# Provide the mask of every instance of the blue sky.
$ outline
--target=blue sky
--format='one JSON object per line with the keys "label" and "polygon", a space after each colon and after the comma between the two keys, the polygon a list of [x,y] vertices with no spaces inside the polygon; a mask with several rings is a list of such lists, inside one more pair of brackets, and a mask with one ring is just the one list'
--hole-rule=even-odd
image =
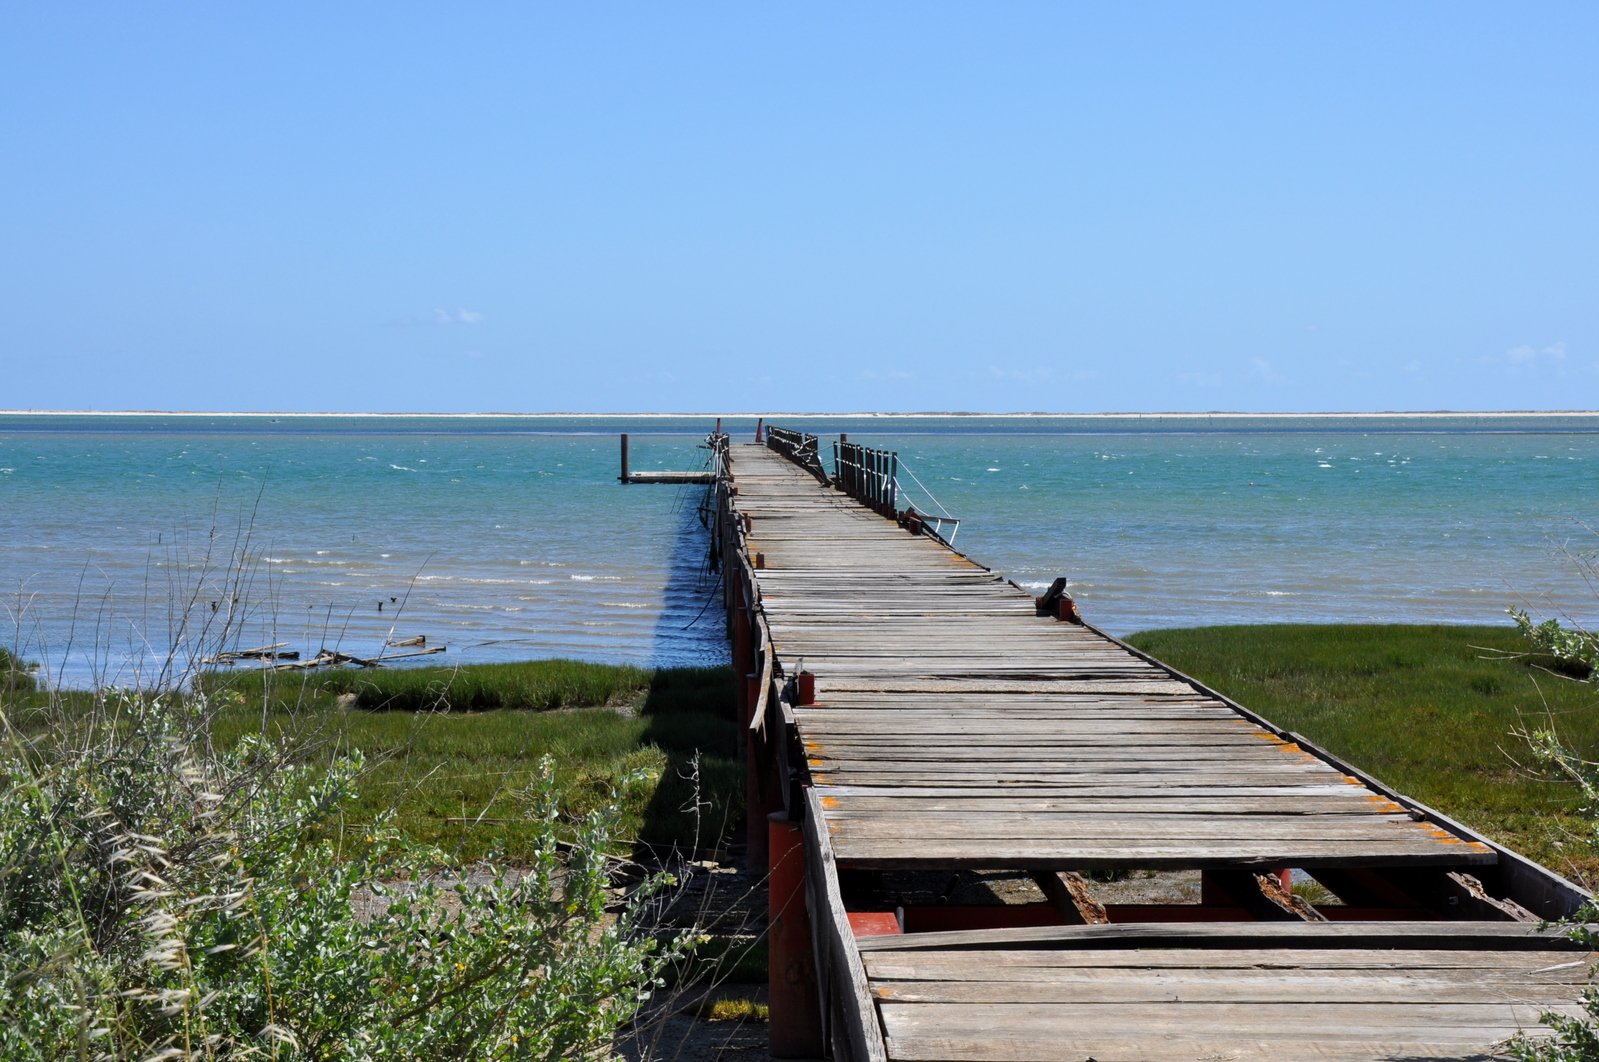
{"label": "blue sky", "polygon": [[0,408],[424,411],[1042,410],[1047,412],[1599,408],[1599,5],[1591,3],[438,5],[11,4],[0,43]]}

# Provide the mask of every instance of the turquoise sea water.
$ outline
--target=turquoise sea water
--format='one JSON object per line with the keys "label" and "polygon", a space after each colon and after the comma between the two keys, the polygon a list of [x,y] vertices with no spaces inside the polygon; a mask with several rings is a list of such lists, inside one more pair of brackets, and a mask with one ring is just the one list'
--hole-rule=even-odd
{"label": "turquoise sea water", "polygon": [[[471,662],[561,655],[652,663],[708,662],[726,658],[697,512],[701,488],[617,485],[617,433],[632,434],[634,468],[699,468],[710,418],[594,418],[105,417],[0,415],[0,641],[43,663],[54,680],[69,686],[156,679],[170,645],[285,643],[308,654],[323,646],[374,656],[386,640],[421,635],[450,649],[431,662]],[[1579,522],[1599,523],[1599,415],[1552,418],[834,418],[786,422],[797,428],[896,449],[904,465],[961,521],[957,546],[1029,587],[1066,574],[1088,618],[1114,632],[1221,622],[1417,621],[1501,622],[1510,603],[1594,618],[1596,596],[1558,550],[1599,545]],[[748,438],[754,421],[728,420],[729,430]]]}

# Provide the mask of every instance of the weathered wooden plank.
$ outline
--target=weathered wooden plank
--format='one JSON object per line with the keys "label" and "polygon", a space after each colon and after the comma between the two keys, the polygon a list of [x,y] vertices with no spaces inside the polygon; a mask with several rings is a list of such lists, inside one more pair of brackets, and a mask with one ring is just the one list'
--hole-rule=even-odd
{"label": "weathered wooden plank", "polygon": [[1544,1009],[1578,1012],[1576,1005],[1550,1006],[1557,1001],[1534,996],[1531,1002],[1453,1003],[1316,1003],[1308,1000],[1228,1002],[1080,1003],[1058,1008],[1026,1003],[920,1005],[880,1001],[878,1010],[888,1037],[1003,1031],[1012,1036],[1025,1032],[1059,1035],[1060,1020],[1067,1016],[1083,1029],[1181,1029],[1191,1036],[1200,1028],[1250,1035],[1290,1035],[1296,1031],[1380,1040],[1398,1035],[1428,1035],[1468,1042],[1486,1033],[1491,1042],[1537,1024]]}
{"label": "weathered wooden plank", "polygon": [[1345,844],[1267,839],[1252,843],[1238,842],[1192,845],[1175,842],[1122,840],[1076,843],[1061,839],[986,841],[974,852],[973,842],[936,842],[921,839],[896,845],[875,841],[852,845],[846,836],[834,836],[835,855],[840,861],[858,869],[931,869],[961,867],[992,869],[1025,869],[1040,865],[1066,866],[1084,870],[1238,867],[1265,869],[1287,865],[1312,870],[1322,866],[1354,867],[1469,866],[1492,864],[1494,853],[1472,849],[1455,853],[1413,845],[1358,842]]}
{"label": "weathered wooden plank", "polygon": [[[1421,1035],[1388,1035],[1375,1046],[1370,1039],[1302,1032],[1273,1036],[1250,1036],[1236,1030],[1164,1032],[1146,1036],[1118,1036],[1107,1031],[1089,1039],[1053,1037],[1023,1038],[997,1033],[969,1038],[902,1036],[888,1041],[893,1059],[905,1062],[1105,1062],[1193,1062],[1206,1059],[1230,1062],[1281,1062],[1285,1057],[1307,1062],[1370,1062],[1374,1059],[1440,1060],[1449,1059],[1489,1062],[1506,1057],[1492,1046],[1510,1034],[1488,1035],[1465,1041]],[[1071,1028],[1071,1023],[1062,1022],[1062,1030]]]}
{"label": "weathered wooden plank", "polygon": [[1428,975],[1412,971],[1391,971],[1382,976],[1358,976],[1346,970],[1301,976],[1255,973],[1241,978],[1210,970],[1190,971],[1181,976],[1149,970],[1076,971],[1077,977],[1042,980],[872,980],[871,993],[881,1003],[1093,1004],[1188,1003],[1353,1003],[1423,1005],[1474,1004],[1571,1004],[1573,987],[1586,982],[1584,977],[1530,981],[1505,971],[1497,975],[1475,970],[1442,971]]}
{"label": "weathered wooden plank", "polygon": [[1453,971],[1469,977],[1483,976],[1556,983],[1583,983],[1595,956],[1579,948],[1514,950],[1476,948],[1444,949],[1416,947],[1361,946],[1358,940],[1353,946],[1305,948],[1289,943],[1267,947],[1144,946],[1132,948],[1073,947],[1017,947],[1009,950],[945,949],[889,949],[864,951],[861,956],[871,980],[1022,980],[1030,983],[1129,972],[1129,977],[1159,976],[1161,971],[1197,970],[1203,976],[1233,973],[1274,977],[1316,976],[1333,971],[1348,976],[1435,976]]}

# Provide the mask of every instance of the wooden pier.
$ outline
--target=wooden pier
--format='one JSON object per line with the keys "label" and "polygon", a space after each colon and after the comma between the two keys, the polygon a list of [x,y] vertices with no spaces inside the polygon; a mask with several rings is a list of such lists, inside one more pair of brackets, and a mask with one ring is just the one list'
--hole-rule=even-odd
{"label": "wooden pier", "polygon": [[[859,471],[895,464],[863,454],[849,496],[829,484],[814,437],[777,431],[775,449],[717,441],[717,543],[748,744],[749,851],[772,862],[772,1053],[781,1058],[1126,1060],[1492,1058],[1517,1031],[1537,1032],[1542,1011],[1574,1012],[1593,957],[1537,921],[1572,914],[1587,897],[1572,884],[1373,781],[1350,766],[1071,616],[1070,599],[1041,601],[917,529],[916,515],[895,509],[893,483]],[[1198,903],[1114,904],[1098,899],[1093,874],[1146,869],[1198,871]],[[967,904],[927,902],[927,882],[1008,880],[1019,887]],[[1286,889],[1290,875],[1318,880],[1339,902],[1312,905]]]}

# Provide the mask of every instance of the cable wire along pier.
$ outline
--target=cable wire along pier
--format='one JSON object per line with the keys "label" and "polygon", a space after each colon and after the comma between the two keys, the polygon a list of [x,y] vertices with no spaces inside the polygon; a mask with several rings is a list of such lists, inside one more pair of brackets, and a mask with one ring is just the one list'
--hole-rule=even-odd
{"label": "cable wire along pier", "polygon": [[[746,735],[750,858],[770,864],[773,1055],[870,1060],[1478,1059],[1500,1057],[1508,1037],[1540,1034],[1542,1012],[1574,1013],[1594,957],[1539,921],[1573,914],[1588,897],[1573,884],[1389,789],[1331,755],[1081,621],[1062,581],[1037,598],[954,550],[936,522],[905,503],[895,455],[776,427],[763,447],[712,436],[716,540]],[[1193,886],[1183,902],[1116,902],[1102,882],[1148,869],[1186,872]],[[1309,902],[1293,886],[1319,882]]]}

